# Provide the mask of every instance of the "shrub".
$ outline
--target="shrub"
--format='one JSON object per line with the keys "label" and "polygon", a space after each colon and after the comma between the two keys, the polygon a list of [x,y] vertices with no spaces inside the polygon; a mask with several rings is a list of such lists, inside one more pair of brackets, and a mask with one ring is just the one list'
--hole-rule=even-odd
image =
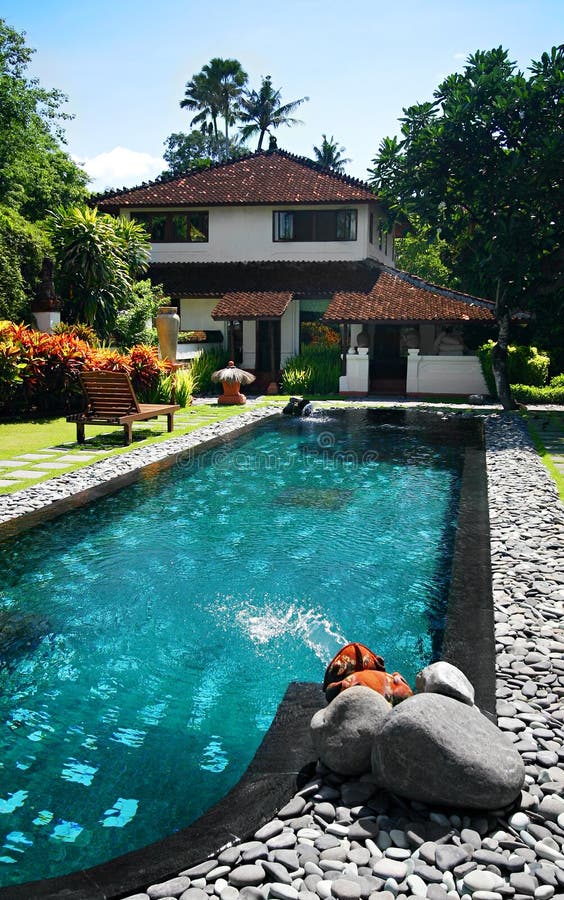
{"label": "shrub", "polygon": [[72,324],[61,322],[53,328],[53,334],[65,334],[74,336],[88,343],[91,347],[95,348],[99,346],[99,342],[98,337],[94,329],[90,326],[84,323],[78,323]]}
{"label": "shrub", "polygon": [[560,386],[553,386],[541,387],[530,385],[517,384],[512,386],[512,392],[514,399],[521,403],[534,405],[537,404],[553,404],[557,405],[564,404],[564,385]]}
{"label": "shrub", "polygon": [[[507,363],[509,381],[511,385],[526,385],[540,387],[546,384],[550,362],[548,354],[538,351],[536,347],[509,345]],[[478,348],[478,354],[488,389],[492,396],[497,396],[491,356],[494,341],[490,340]]]}
{"label": "shrub", "polygon": [[165,297],[162,286],[153,286],[147,278],[134,284],[130,293],[122,302],[122,307],[118,314],[114,328],[113,335],[115,342],[122,348],[129,348],[137,344],[152,345],[156,346],[158,342],[156,330],[151,325],[159,307],[168,304],[169,298]]}
{"label": "shrub", "polygon": [[192,398],[198,386],[197,380],[193,371],[193,367],[191,367],[176,370],[175,377],[175,391],[174,396],[175,402],[179,404],[183,409],[192,403]]}
{"label": "shrub", "polygon": [[555,376],[551,379],[549,383],[549,387],[554,388],[564,387],[564,373]]}
{"label": "shrub", "polygon": [[82,370],[106,370],[124,372],[130,375],[135,389],[142,396],[153,388],[162,374],[171,371],[170,362],[158,360],[156,348],[142,346],[134,347],[129,355],[112,349],[93,347],[73,333],[46,334],[22,325],[0,323],[0,394],[3,412],[12,413],[35,409],[45,414],[73,410],[80,404],[81,392],[77,375]]}
{"label": "shrub", "polygon": [[217,393],[218,387],[211,380],[211,376],[213,372],[225,366],[229,359],[228,352],[219,347],[212,347],[212,348],[200,351],[193,360],[190,368],[196,385],[194,392],[198,394]]}
{"label": "shrub", "polygon": [[313,343],[303,347],[300,354],[289,359],[286,363],[282,378],[282,393],[289,393],[316,394],[316,395],[337,393],[341,371],[341,363],[340,346],[330,346]]}
{"label": "shrub", "polygon": [[307,345],[312,344],[321,344],[325,346],[340,346],[341,337],[338,330],[321,322],[303,322],[301,326],[301,337],[303,344]]}

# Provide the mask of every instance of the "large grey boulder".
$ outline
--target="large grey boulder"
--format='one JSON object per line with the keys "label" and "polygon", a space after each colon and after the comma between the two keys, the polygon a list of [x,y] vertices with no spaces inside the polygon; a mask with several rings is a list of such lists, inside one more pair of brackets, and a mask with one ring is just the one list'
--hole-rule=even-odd
{"label": "large grey boulder", "polygon": [[360,775],[370,770],[372,745],[382,722],[391,710],[391,705],[379,694],[368,687],[356,686],[343,691],[326,707],[315,713],[310,724],[311,736],[314,748],[321,761],[332,770],[343,775]]}
{"label": "large grey boulder", "polygon": [[502,807],[510,803],[519,795],[525,776],[524,766],[519,753],[506,743],[501,731],[476,709],[440,694],[421,693],[405,700],[393,709],[381,724],[374,741],[372,756],[372,770],[378,784],[401,796],[426,803],[488,809]]}
{"label": "large grey boulder", "polygon": [[471,683],[464,673],[454,665],[444,661],[439,661],[429,665],[418,673],[416,677],[416,693],[430,692],[442,694],[453,698],[463,703],[470,705],[474,705],[474,689]]}

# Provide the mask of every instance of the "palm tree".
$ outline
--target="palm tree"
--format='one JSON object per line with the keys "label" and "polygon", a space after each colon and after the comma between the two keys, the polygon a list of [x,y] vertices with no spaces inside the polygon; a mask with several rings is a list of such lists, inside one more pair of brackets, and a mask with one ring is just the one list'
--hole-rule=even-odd
{"label": "palm tree", "polygon": [[350,163],[351,159],[342,157],[342,153],[347,149],[343,146],[339,147],[333,136],[329,139],[323,133],[321,147],[314,146],[315,161],[326,168],[330,168],[343,175],[346,164]]}
{"label": "palm tree", "polygon": [[220,116],[224,121],[225,146],[229,147],[229,126],[233,124],[238,117],[238,104],[248,77],[238,60],[214,58],[186,84],[185,97],[180,103],[180,107],[200,111],[191,121],[191,125],[198,124],[204,134],[212,134],[217,142],[219,138],[217,121]]}
{"label": "palm tree", "polygon": [[303,123],[289,115],[303,103],[309,100],[309,96],[281,105],[281,91],[273,88],[270,74],[263,79],[259,92],[254,90],[245,92],[240,105],[239,119],[245,124],[241,131],[243,141],[252,135],[258,133],[259,137],[257,151],[261,150],[265,134],[283,125],[290,126]]}

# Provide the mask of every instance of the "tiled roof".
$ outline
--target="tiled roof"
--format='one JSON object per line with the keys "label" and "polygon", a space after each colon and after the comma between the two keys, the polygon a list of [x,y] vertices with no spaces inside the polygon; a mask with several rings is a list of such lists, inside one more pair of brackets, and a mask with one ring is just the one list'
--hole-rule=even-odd
{"label": "tiled roof", "polygon": [[254,292],[248,291],[246,292],[232,292],[226,293],[213,310],[211,316],[216,320],[237,319],[280,318],[287,308],[292,298],[291,292],[260,291]]}
{"label": "tiled roof", "polygon": [[135,188],[109,192],[91,199],[102,210],[113,210],[125,207],[160,207],[238,205],[341,203],[373,202],[377,199],[368,185],[360,180],[333,172],[308,159],[290,154],[282,150],[260,152],[238,160],[214,165],[207,169],[189,172],[185,175],[161,179]]}
{"label": "tiled roof", "polygon": [[380,268],[370,263],[345,261],[311,262],[278,261],[273,262],[219,263],[151,263],[148,274],[153,284],[162,284],[165,294],[175,299],[182,297],[221,297],[230,292],[290,292],[295,296],[329,298],[338,290],[369,292],[380,272]]}
{"label": "tiled roof", "polygon": [[368,292],[340,290],[335,292],[323,319],[331,323],[372,322],[452,322],[471,321],[494,322],[493,303],[461,293],[441,288],[404,273],[383,270]]}

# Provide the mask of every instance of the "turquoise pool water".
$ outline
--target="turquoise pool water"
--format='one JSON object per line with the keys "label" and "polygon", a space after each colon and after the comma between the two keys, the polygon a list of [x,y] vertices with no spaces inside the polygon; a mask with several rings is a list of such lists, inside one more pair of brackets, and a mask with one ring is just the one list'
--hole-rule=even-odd
{"label": "turquoise pool water", "polygon": [[449,579],[463,449],[461,438],[434,416],[432,429],[421,416],[342,413],[261,426],[246,436],[2,545],[0,567],[0,624],[2,631],[0,684],[0,885],[67,873],[142,846],[189,824],[237,782],[261,741],[289,681],[320,681],[329,658],[348,640],[360,640],[385,657],[388,671],[398,669],[409,679],[438,652]]}

